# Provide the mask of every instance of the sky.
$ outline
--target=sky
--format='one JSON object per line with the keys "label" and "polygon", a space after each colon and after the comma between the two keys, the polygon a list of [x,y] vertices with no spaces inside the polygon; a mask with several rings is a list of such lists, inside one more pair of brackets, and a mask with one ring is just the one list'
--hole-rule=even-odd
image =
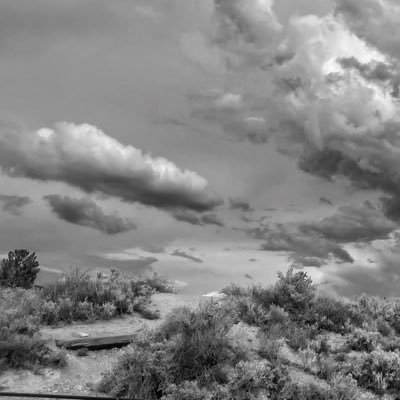
{"label": "sky", "polygon": [[400,43],[397,35],[400,6],[396,0],[296,0],[117,0],[112,2],[104,0],[1,0],[0,7],[0,255],[4,257],[11,250],[23,247],[36,252],[42,268],[40,280],[55,279],[74,264],[96,272],[114,268],[137,273],[158,272],[173,280],[180,290],[195,294],[219,289],[231,282],[272,284],[278,272],[291,266],[308,272],[326,293],[349,297],[366,293],[389,296],[397,294],[400,278],[400,188],[399,184],[400,122]]}

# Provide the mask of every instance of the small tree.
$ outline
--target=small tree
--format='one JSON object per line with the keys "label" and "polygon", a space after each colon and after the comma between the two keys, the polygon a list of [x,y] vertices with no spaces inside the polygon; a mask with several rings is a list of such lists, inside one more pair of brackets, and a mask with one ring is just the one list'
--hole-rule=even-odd
{"label": "small tree", "polygon": [[27,289],[32,287],[39,271],[39,263],[36,259],[36,253],[31,253],[25,249],[17,249],[8,253],[8,258],[2,260],[0,268],[0,284],[2,285],[14,287],[21,287]]}

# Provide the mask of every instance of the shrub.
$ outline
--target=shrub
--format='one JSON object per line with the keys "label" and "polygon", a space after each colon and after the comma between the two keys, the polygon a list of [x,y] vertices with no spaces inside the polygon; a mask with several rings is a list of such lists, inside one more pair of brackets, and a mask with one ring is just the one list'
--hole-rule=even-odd
{"label": "shrub", "polygon": [[378,332],[370,332],[363,329],[358,329],[354,330],[352,336],[348,340],[348,345],[349,349],[357,351],[361,351],[370,352],[376,349],[380,336]]}
{"label": "shrub", "polygon": [[265,325],[268,319],[268,315],[265,309],[261,305],[256,303],[249,297],[243,297],[237,297],[233,302],[235,310],[239,319],[246,323],[250,325],[260,326]]}
{"label": "shrub", "polygon": [[73,321],[84,320],[109,319],[125,313],[131,313],[137,311],[147,318],[152,319],[159,318],[158,314],[148,309],[150,298],[156,289],[164,291],[169,290],[166,281],[156,274],[149,278],[143,278],[120,274],[118,270],[113,270],[108,281],[100,279],[95,280],[90,277],[87,271],[83,271],[77,268],[73,269],[56,282],[44,285],[41,291],[41,296],[44,300],[41,309],[42,323],[53,324],[60,321],[69,323]]}
{"label": "shrub", "polygon": [[274,365],[278,365],[281,361],[280,360],[280,350],[284,343],[284,339],[273,338],[273,340],[265,335],[260,338],[258,350],[258,354],[263,358],[270,362],[270,363]]}
{"label": "shrub", "polygon": [[[1,291],[0,314],[0,370],[8,368],[18,368],[35,369],[47,366],[64,366],[66,363],[66,357],[64,351],[55,351],[48,347],[47,342],[40,337],[39,330],[39,317],[34,315],[33,308],[37,305],[39,301],[34,293],[23,290],[6,289]],[[15,298],[19,298],[17,303]]]}
{"label": "shrub", "polygon": [[174,332],[172,364],[174,369],[174,374],[178,382],[200,378],[208,371],[212,370],[214,374],[220,374],[220,365],[228,361],[233,356],[227,334],[232,325],[232,321],[229,315],[226,314],[226,310],[211,301],[200,304],[199,308],[195,311],[185,308],[179,312],[176,316],[172,316],[161,329],[161,333],[164,329],[170,335]]}
{"label": "shrub", "polygon": [[168,316],[165,322],[153,333],[147,333],[146,338],[142,338],[131,345],[131,349],[123,356],[111,372],[103,378],[100,388],[105,392],[117,396],[137,397],[147,399],[159,398],[164,394],[171,396],[184,392],[187,388],[181,386],[186,381],[197,381],[201,387],[221,384],[227,382],[227,365],[236,361],[240,352],[236,353],[230,344],[227,334],[232,324],[231,316],[225,308],[212,301],[208,301],[199,305],[198,309],[192,310],[187,307],[178,308]]}
{"label": "shrub", "polygon": [[155,320],[160,319],[160,314],[159,312],[146,307],[144,307],[140,309],[140,314],[146,319],[151,320]]}
{"label": "shrub", "polygon": [[145,400],[152,400],[156,398],[160,398],[167,384],[168,370],[167,372],[169,355],[163,345],[159,343],[152,343],[148,340],[142,340],[129,346],[126,351],[119,359],[112,371],[104,375],[100,384],[98,390],[116,397],[122,397],[139,398]]}
{"label": "shrub", "polygon": [[329,380],[331,380],[336,374],[340,372],[341,368],[339,363],[332,356],[323,354],[318,354],[316,358],[317,374],[320,379]]}
{"label": "shrub", "polygon": [[278,272],[278,280],[273,289],[273,303],[283,308],[291,314],[297,317],[302,315],[311,305],[316,293],[317,285],[313,284],[311,279],[306,273],[301,271],[294,273],[293,268],[289,268],[285,275],[281,272]]}
{"label": "shrub", "polygon": [[186,381],[178,385],[172,384],[167,387],[165,391],[165,395],[160,399],[165,400],[181,400],[185,399],[190,400],[230,400],[228,389],[224,388],[225,387],[219,385],[215,385],[211,388],[200,387],[198,381]]}
{"label": "shrub", "polygon": [[396,332],[396,333],[400,333],[400,298],[384,298],[373,296],[369,296],[364,294],[358,298],[357,302],[357,306],[362,313],[371,320],[374,321],[381,319],[387,322]]}
{"label": "shrub", "polygon": [[384,394],[387,390],[400,391],[400,353],[398,350],[391,352],[386,352],[379,348],[370,353],[360,355],[352,361],[349,370],[360,386],[373,391],[378,394]]}
{"label": "shrub", "polygon": [[325,296],[319,296],[312,301],[312,305],[307,312],[305,316],[305,321],[309,324],[314,324],[317,330],[324,330],[337,333],[345,333],[349,331],[351,323],[357,326],[361,326],[363,319],[360,313],[357,313],[351,304],[347,304],[340,300],[339,300]]}
{"label": "shrub", "polygon": [[173,286],[167,279],[160,275],[156,272],[154,272],[152,276],[150,276],[142,278],[143,280],[143,284],[148,286],[153,289],[157,292],[162,293],[174,293],[174,288]]}
{"label": "shrub", "polygon": [[310,341],[314,336],[313,330],[309,327],[305,327],[297,326],[293,324],[289,324],[285,331],[285,336],[287,343],[293,350],[297,351],[300,349],[306,349]]}
{"label": "shrub", "polygon": [[279,398],[281,400],[356,400],[360,399],[356,382],[349,376],[336,376],[332,382],[332,386],[322,386],[315,383],[300,384],[297,382],[290,382],[286,385]]}
{"label": "shrub", "polygon": [[248,294],[248,290],[239,285],[235,283],[230,283],[230,284],[222,289],[221,292],[222,293],[228,296],[239,297],[247,296]]}
{"label": "shrub", "polygon": [[275,294],[273,287],[267,287],[267,288],[260,286],[255,286],[257,285],[253,286],[249,289],[248,294],[252,300],[252,301],[258,305],[260,305],[266,310],[268,310],[272,304],[281,305],[276,303]]}
{"label": "shrub", "polygon": [[376,323],[377,325],[377,330],[382,336],[387,337],[391,335],[393,330],[388,322],[387,322],[381,317],[379,318],[378,318]]}
{"label": "shrub", "polygon": [[265,398],[272,399],[276,398],[277,394],[281,392],[288,378],[287,371],[285,367],[281,365],[277,366],[273,366],[268,362],[264,360],[259,361],[245,361],[239,362],[236,366],[231,380],[229,384],[230,394],[232,399],[245,400],[251,400],[257,398],[261,395]]}
{"label": "shrub", "polygon": [[0,268],[0,284],[6,286],[23,288],[28,289],[32,287],[39,271],[39,263],[36,259],[36,254],[24,249],[17,249],[8,253],[8,258],[2,260]]}

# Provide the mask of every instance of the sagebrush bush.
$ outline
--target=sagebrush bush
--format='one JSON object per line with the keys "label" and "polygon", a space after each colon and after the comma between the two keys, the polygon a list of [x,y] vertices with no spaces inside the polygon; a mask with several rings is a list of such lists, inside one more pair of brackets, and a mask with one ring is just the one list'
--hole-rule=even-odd
{"label": "sagebrush bush", "polygon": [[240,361],[235,367],[234,372],[229,383],[229,391],[232,399],[245,400],[251,400],[262,396],[269,399],[276,399],[278,394],[283,390],[288,378],[287,369],[282,365],[274,366],[270,363],[264,360],[258,361],[252,360],[254,361]]}
{"label": "sagebrush bush", "polygon": [[185,399],[192,400],[229,400],[231,399],[228,388],[225,387],[225,386],[214,384],[211,388],[201,387],[197,381],[185,381],[179,385],[171,384],[166,388],[165,393],[161,399],[164,400],[181,400]]}
{"label": "sagebrush bush", "polygon": [[18,249],[9,252],[7,258],[2,260],[0,267],[0,285],[12,287],[19,287],[27,289],[33,287],[34,282],[40,269],[39,267],[39,263],[36,258],[36,253],[31,253],[25,249]]}
{"label": "sagebrush bush", "polygon": [[33,291],[6,289],[0,289],[0,371],[9,368],[23,368],[36,370],[41,367],[51,366],[60,367],[66,365],[66,357],[65,352],[52,350],[39,334],[39,325],[40,319],[35,313],[35,308],[40,302],[38,296]]}
{"label": "sagebrush bush", "polygon": [[349,371],[360,386],[373,391],[378,394],[383,394],[388,391],[400,392],[400,353],[398,350],[391,352],[387,352],[380,348],[378,348],[370,353],[363,353],[353,357],[352,361],[349,365]]}
{"label": "sagebrush bush", "polygon": [[347,342],[349,349],[361,352],[371,352],[377,348],[379,341],[381,335],[377,332],[371,332],[361,328],[356,328],[352,333]]}
{"label": "sagebrush bush", "polygon": [[161,397],[168,384],[168,371],[170,355],[168,350],[168,346],[155,342],[153,343],[149,340],[140,340],[130,345],[125,352],[119,359],[112,371],[104,375],[100,384],[98,390],[116,397],[122,397],[139,398],[145,400],[153,400]]}
{"label": "sagebrush bush", "polygon": [[338,375],[334,377],[331,386],[324,386],[312,383],[301,384],[297,382],[289,382],[281,393],[279,397],[280,400],[359,400],[360,398],[357,386],[356,381],[349,376]]}
{"label": "sagebrush bush", "polygon": [[273,303],[283,308],[294,316],[302,315],[311,305],[316,293],[317,285],[313,283],[311,278],[306,273],[301,271],[294,273],[293,268],[289,268],[285,275],[281,272],[278,272],[278,279],[273,289],[274,299]]}
{"label": "sagebrush bush", "polygon": [[357,306],[360,311],[365,317],[371,319],[369,320],[375,321],[379,319],[387,322],[396,332],[396,333],[400,333],[400,298],[385,298],[374,296],[370,296],[363,294],[358,298],[357,302]]}
{"label": "sagebrush bush", "polygon": [[[200,304],[196,311],[186,307],[178,308],[167,317],[164,323],[159,326],[153,333],[146,333],[145,337],[132,344],[132,349],[127,352],[110,374],[104,377],[101,386],[102,391],[120,396],[150,398],[160,398],[163,394],[172,396],[171,387],[175,388],[175,394],[184,390],[180,385],[187,381],[197,381],[201,388],[208,385],[226,384],[229,366],[235,363],[241,355],[240,351],[236,351],[230,343],[227,334],[232,325],[232,316],[227,309],[213,301],[208,301]],[[171,388],[167,394],[167,387]]]}
{"label": "sagebrush bush", "polygon": [[310,307],[305,314],[304,318],[307,323],[315,325],[317,330],[324,330],[337,333],[345,333],[349,331],[353,325],[357,326],[361,326],[363,319],[362,315],[350,304],[344,302],[344,301],[325,296],[317,296],[312,302]]}
{"label": "sagebrush bush", "polygon": [[99,279],[93,280],[87,271],[83,271],[78,268],[72,268],[70,272],[66,274],[58,281],[44,285],[40,293],[43,300],[41,309],[42,323],[53,324],[59,322],[66,322],[102,319],[110,319],[125,313],[140,312],[145,318],[154,319],[159,317],[158,313],[151,311],[148,307],[151,296],[157,289],[166,292],[172,290],[166,280],[156,274],[151,277],[140,277],[124,274],[116,270],[112,270],[110,278],[106,281]]}
{"label": "sagebrush bush", "polygon": [[[172,358],[172,363],[179,381],[201,378],[203,374],[210,370],[215,374],[220,375],[220,365],[225,363],[233,356],[231,346],[227,334],[232,325],[231,315],[227,315],[225,309],[212,302],[205,302],[199,306],[197,310],[193,311],[186,308],[185,311],[179,313],[179,318],[173,319],[176,325],[174,339],[174,352]],[[169,321],[167,321],[169,336],[171,333],[171,326]],[[225,379],[222,374],[216,378]],[[161,332],[166,328],[161,327]]]}

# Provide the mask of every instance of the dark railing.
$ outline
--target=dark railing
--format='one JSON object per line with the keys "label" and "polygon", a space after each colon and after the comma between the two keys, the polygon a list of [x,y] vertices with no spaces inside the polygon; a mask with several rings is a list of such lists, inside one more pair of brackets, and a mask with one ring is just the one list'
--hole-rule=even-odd
{"label": "dark railing", "polygon": [[139,400],[141,399],[110,397],[102,397],[90,396],[76,395],[56,394],[34,393],[27,393],[5,392],[0,392],[0,397],[15,397],[38,398],[56,399],[87,400]]}

